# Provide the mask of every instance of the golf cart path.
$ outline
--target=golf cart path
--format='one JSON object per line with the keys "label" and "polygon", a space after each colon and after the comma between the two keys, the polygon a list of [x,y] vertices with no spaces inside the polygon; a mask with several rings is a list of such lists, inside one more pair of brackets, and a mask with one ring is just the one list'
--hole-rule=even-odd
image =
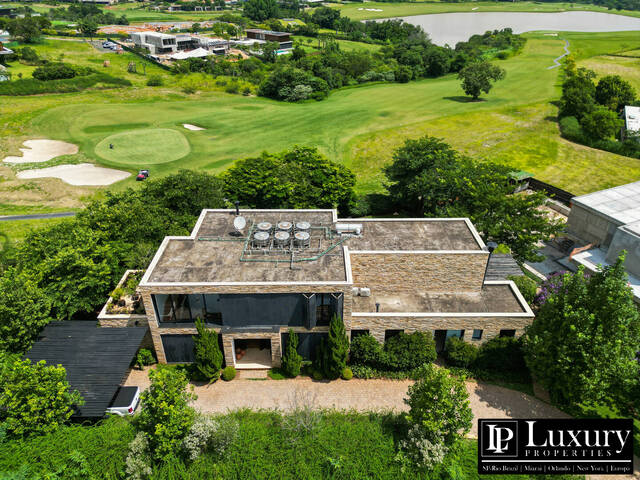
{"label": "golf cart path", "polygon": [[46,213],[38,214],[18,215],[0,216],[0,221],[28,220],[43,219],[56,218],[71,217],[76,215],[76,212],[60,212],[56,213]]}
{"label": "golf cart path", "polygon": [[554,65],[547,67],[548,70],[556,68],[561,66],[561,65],[559,61],[566,56],[570,54],[570,52],[568,48],[569,46],[569,41],[565,39],[564,42],[565,42],[564,49],[565,53],[558,57],[553,60],[554,64]]}

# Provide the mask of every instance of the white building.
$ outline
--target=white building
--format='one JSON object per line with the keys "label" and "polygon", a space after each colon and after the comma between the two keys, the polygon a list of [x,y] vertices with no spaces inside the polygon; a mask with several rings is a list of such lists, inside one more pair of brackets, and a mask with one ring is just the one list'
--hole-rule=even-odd
{"label": "white building", "polygon": [[625,106],[624,109],[625,131],[623,137],[631,135],[640,135],[640,107],[636,106]]}

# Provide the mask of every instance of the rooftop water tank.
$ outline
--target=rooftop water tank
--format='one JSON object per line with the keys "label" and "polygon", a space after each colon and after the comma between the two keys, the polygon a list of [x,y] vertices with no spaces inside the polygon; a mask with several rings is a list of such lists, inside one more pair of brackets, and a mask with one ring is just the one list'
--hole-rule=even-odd
{"label": "rooftop water tank", "polygon": [[254,242],[254,246],[259,247],[265,247],[268,245],[270,236],[268,232],[264,231],[257,231],[253,236]]}
{"label": "rooftop water tank", "polygon": [[361,235],[363,227],[362,224],[336,224],[336,230],[338,234],[350,234]]}
{"label": "rooftop water tank", "polygon": [[310,235],[308,232],[304,231],[299,231],[295,233],[294,238],[295,245],[298,247],[308,247],[310,244]]}
{"label": "rooftop water tank", "polygon": [[279,231],[275,233],[274,238],[276,246],[278,246],[283,247],[288,245],[290,238],[290,234],[287,232],[283,231]]}

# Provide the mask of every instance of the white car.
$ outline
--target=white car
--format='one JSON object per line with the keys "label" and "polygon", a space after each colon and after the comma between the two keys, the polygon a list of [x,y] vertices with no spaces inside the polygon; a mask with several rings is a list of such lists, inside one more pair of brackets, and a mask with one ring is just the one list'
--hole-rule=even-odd
{"label": "white car", "polygon": [[139,403],[140,397],[140,389],[136,386],[120,386],[112,403],[107,409],[106,413],[122,416],[133,415]]}

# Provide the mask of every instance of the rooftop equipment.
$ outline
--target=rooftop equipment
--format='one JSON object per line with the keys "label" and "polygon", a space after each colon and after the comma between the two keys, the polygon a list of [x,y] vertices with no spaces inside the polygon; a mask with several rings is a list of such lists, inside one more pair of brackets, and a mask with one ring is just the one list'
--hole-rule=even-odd
{"label": "rooftop equipment", "polygon": [[295,226],[297,231],[309,231],[311,227],[310,223],[306,221],[300,221],[302,222],[297,222]]}
{"label": "rooftop equipment", "polygon": [[269,240],[270,236],[268,232],[264,231],[257,231],[253,236],[254,242],[253,242],[256,247],[267,247]]}
{"label": "rooftop equipment", "polygon": [[361,287],[359,292],[360,296],[365,297],[369,297],[371,296],[371,292],[370,288],[366,287]]}
{"label": "rooftop equipment", "polygon": [[234,220],[234,227],[236,231],[240,232],[245,228],[246,224],[246,219],[242,216],[236,216]]}
{"label": "rooftop equipment", "polygon": [[284,247],[288,245],[290,238],[290,234],[287,232],[283,231],[279,231],[275,233],[274,238],[276,246],[280,247]]}
{"label": "rooftop equipment", "polygon": [[293,226],[291,222],[286,221],[282,221],[277,223],[277,229],[280,231],[284,231],[289,232],[291,231]]}
{"label": "rooftop equipment", "polygon": [[309,232],[305,231],[299,231],[295,233],[294,238],[294,242],[297,247],[309,247],[310,243],[310,236]]}
{"label": "rooftop equipment", "polygon": [[266,232],[270,232],[272,228],[272,224],[268,222],[261,222],[257,224],[257,228],[259,231]]}
{"label": "rooftop equipment", "polygon": [[362,224],[336,224],[336,230],[338,234],[350,234],[361,235],[363,227]]}

